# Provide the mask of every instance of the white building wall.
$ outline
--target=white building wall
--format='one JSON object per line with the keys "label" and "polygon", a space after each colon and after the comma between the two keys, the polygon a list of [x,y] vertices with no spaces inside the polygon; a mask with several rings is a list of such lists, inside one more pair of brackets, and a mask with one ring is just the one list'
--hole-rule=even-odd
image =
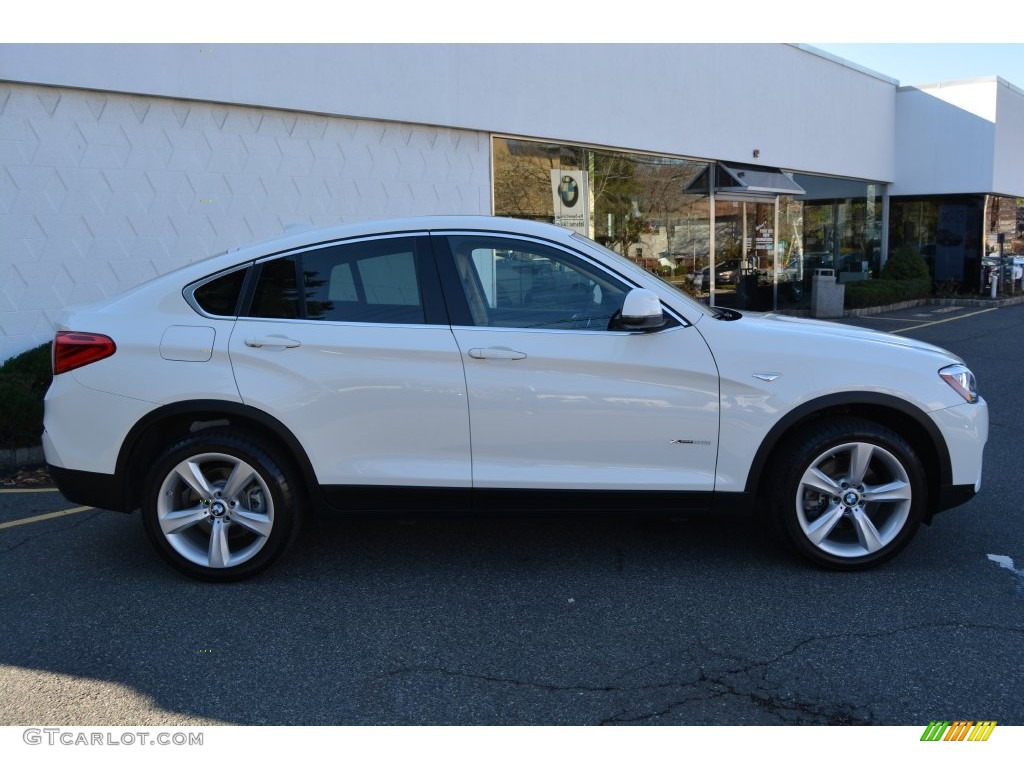
{"label": "white building wall", "polygon": [[397,45],[139,45],[0,45],[0,78],[14,80],[435,125],[697,157],[750,162],[754,149],[760,150],[758,163],[801,171],[890,181],[894,171],[895,82],[792,45]]}
{"label": "white building wall", "polygon": [[995,165],[992,189],[993,193],[1020,197],[1024,197],[1024,91],[1004,81],[1000,81],[997,96],[997,117],[995,147]]}
{"label": "white building wall", "polygon": [[1024,196],[1024,92],[1000,79],[994,77],[923,86],[900,88],[897,94],[896,137],[896,176],[890,191],[892,195],[995,194]]}
{"label": "white building wall", "polygon": [[478,132],[361,120],[219,104],[0,82],[0,360],[49,340],[62,307],[104,299],[152,277],[227,248],[277,234],[289,223],[324,224],[375,218],[434,213],[489,213],[491,209],[489,136]]}

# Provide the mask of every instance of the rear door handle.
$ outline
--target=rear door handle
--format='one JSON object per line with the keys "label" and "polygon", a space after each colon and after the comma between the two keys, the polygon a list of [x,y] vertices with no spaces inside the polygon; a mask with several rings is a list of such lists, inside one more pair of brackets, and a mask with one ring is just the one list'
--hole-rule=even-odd
{"label": "rear door handle", "polygon": [[270,347],[275,348],[295,348],[301,346],[301,342],[281,335],[269,335],[271,336],[256,338],[248,338],[243,341],[247,347],[256,348]]}
{"label": "rear door handle", "polygon": [[526,353],[518,351],[505,347],[489,347],[485,348],[473,348],[468,351],[469,356],[474,359],[487,359],[516,360],[523,359],[527,357]]}

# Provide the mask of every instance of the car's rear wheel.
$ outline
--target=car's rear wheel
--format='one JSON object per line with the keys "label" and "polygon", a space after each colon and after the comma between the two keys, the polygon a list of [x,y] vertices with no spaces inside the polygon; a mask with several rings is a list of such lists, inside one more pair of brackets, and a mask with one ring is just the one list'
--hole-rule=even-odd
{"label": "car's rear wheel", "polygon": [[908,544],[919,526],[924,513],[927,491],[922,463],[911,445],[898,434],[871,421],[852,417],[839,419],[800,433],[782,447],[772,482],[773,513],[780,532],[799,554],[817,564],[834,569],[849,570],[873,567],[893,557]]}
{"label": "car's rear wheel", "polygon": [[284,461],[240,434],[218,432],[206,434],[201,432],[181,440],[158,459],[146,480],[142,510],[145,529],[156,549],[173,567],[192,577],[210,581],[232,581],[250,577],[264,570],[283,554],[298,533],[299,513],[296,502],[296,485]]}

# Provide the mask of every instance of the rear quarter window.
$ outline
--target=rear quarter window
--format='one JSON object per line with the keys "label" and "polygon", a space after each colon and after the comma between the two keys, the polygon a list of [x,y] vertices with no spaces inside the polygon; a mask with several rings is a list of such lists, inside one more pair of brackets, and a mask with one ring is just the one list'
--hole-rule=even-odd
{"label": "rear quarter window", "polygon": [[237,315],[239,300],[247,271],[243,268],[231,272],[204,283],[193,291],[193,298],[197,306],[210,315],[233,317]]}

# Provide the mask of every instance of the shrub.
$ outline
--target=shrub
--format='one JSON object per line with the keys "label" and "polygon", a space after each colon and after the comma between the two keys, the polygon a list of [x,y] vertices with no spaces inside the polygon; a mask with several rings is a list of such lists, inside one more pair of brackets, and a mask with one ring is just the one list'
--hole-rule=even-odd
{"label": "shrub", "polygon": [[898,280],[929,279],[930,275],[927,263],[917,250],[908,246],[901,246],[891,253],[882,271],[881,278],[885,280]]}
{"label": "shrub", "polygon": [[909,279],[878,279],[847,283],[844,303],[847,308],[857,308],[879,306],[928,297],[931,293],[932,283],[929,277]]}
{"label": "shrub", "polygon": [[18,448],[38,445],[43,427],[43,399],[52,379],[50,356],[50,344],[47,343],[9,359],[0,366],[0,448]]}
{"label": "shrub", "polygon": [[880,306],[929,297],[932,292],[932,282],[927,263],[916,249],[906,246],[902,246],[891,253],[881,273],[880,278],[846,284],[844,304],[846,308],[858,308]]}

